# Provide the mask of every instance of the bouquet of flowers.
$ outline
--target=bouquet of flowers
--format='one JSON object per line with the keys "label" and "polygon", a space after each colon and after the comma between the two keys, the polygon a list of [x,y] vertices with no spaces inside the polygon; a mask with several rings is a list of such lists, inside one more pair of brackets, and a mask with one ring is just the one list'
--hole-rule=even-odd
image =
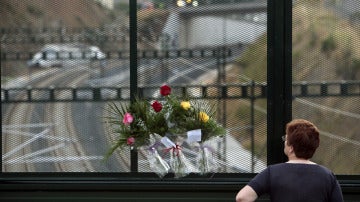
{"label": "bouquet of flowers", "polygon": [[[119,107],[114,104],[110,106],[110,111],[116,116],[108,117],[109,123],[117,128],[114,132],[119,133],[119,139],[109,151],[108,156],[112,154],[117,148],[127,145],[131,147],[138,147],[147,146],[149,153],[148,157],[151,168],[156,168],[155,171],[160,176],[164,176],[169,169],[156,151],[160,143],[165,147],[165,151],[169,152],[170,160],[170,166],[176,177],[181,177],[185,176],[191,172],[199,172],[203,174],[214,171],[217,162],[212,159],[212,148],[204,143],[212,138],[225,135],[225,129],[215,121],[214,116],[216,112],[214,107],[207,102],[194,101],[190,101],[187,96],[180,98],[171,93],[171,88],[167,85],[160,86],[160,93],[163,99],[150,102],[138,99],[129,106],[123,106]],[[190,144],[196,143],[199,155],[194,167],[185,156],[182,150],[182,145],[185,139]]]}
{"label": "bouquet of flowers", "polygon": [[150,168],[157,174],[162,177],[168,173],[170,169],[169,165],[162,158],[157,151],[157,146],[156,142],[159,135],[164,136],[168,129],[164,114],[161,113],[161,104],[156,101],[150,105],[148,101],[139,99],[137,98],[134,102],[129,105],[121,105],[119,106],[113,103],[109,105],[108,111],[111,116],[105,117],[107,122],[112,128],[114,133],[118,135],[116,142],[111,146],[106,155],[106,159],[113,154],[116,149],[123,149],[126,147],[130,147],[130,149],[146,147],[147,157]]}
{"label": "bouquet of flowers", "polygon": [[[119,134],[119,137],[115,145],[112,146],[107,155],[110,156],[117,148],[127,146],[135,147],[139,147],[150,143],[150,134],[156,133],[157,134],[164,134],[168,129],[163,115],[155,113],[154,110],[157,110],[154,104],[149,106],[148,101],[137,99],[130,105],[121,105],[120,107],[113,103],[109,105],[109,110],[110,116],[106,117],[107,123],[113,126],[114,130],[113,132]],[[152,105],[154,109],[149,109]]]}
{"label": "bouquet of flowers", "polygon": [[[218,166],[212,155],[214,150],[208,145],[204,143],[214,137],[217,137],[225,135],[225,129],[216,122],[214,118],[216,112],[215,107],[207,102],[196,100],[198,101],[190,101],[187,97],[179,98],[171,94],[171,87],[165,85],[160,88],[160,94],[165,97],[164,107],[166,111],[169,133],[176,134],[174,140],[175,138],[177,142],[173,148],[181,158],[181,144],[178,143],[178,139],[186,138],[188,143],[197,143],[198,145],[194,147],[197,148],[198,154],[196,166],[201,174],[205,174],[216,170]],[[186,165],[186,163],[174,163],[180,165]],[[182,174],[178,175],[182,177]]]}

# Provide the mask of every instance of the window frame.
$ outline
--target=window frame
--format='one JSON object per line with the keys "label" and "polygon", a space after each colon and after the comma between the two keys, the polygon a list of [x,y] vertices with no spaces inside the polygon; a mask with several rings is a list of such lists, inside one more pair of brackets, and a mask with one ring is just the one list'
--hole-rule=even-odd
{"label": "window frame", "polygon": [[[137,154],[134,150],[131,154],[131,173],[4,173],[0,172],[0,192],[9,191],[62,191],[66,190],[79,191],[118,191],[122,192],[143,191],[172,191],[179,192],[186,191],[221,192],[233,194],[246,184],[256,173],[216,173],[212,175],[200,177],[197,175],[190,175],[187,177],[179,179],[170,178],[159,179],[155,174],[149,173],[138,173]],[[268,73],[267,78],[267,105],[268,109],[267,122],[267,149],[268,153],[267,162],[268,165],[285,161],[281,137],[284,133],[285,124],[291,119],[292,103],[292,80],[291,76],[292,54],[292,1],[286,0],[267,0],[268,31],[267,40],[268,61],[267,62]],[[130,66],[135,68],[130,68],[130,75],[131,81],[130,88],[131,92],[136,92],[137,88],[137,57],[137,20],[136,11],[137,1],[129,0],[130,9]],[[353,194],[360,193],[360,175],[338,175],[337,177],[345,193]]]}

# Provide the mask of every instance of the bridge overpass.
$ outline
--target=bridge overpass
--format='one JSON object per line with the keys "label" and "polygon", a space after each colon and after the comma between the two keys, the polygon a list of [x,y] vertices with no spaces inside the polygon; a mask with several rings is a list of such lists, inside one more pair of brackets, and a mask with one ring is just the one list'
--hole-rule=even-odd
{"label": "bridge overpass", "polygon": [[267,5],[266,1],[254,1],[252,2],[248,2],[228,4],[224,4],[208,5],[196,7],[183,7],[175,9],[170,15],[164,27],[161,38],[157,47],[161,50],[176,49],[191,48],[206,47],[221,46],[239,44],[246,44],[251,43],[266,31],[266,13]]}
{"label": "bridge overpass", "polygon": [[265,1],[253,1],[251,2],[234,3],[226,4],[213,4],[195,7],[179,7],[178,10],[179,15],[184,18],[190,18],[195,16],[212,15],[210,16],[218,15],[239,14],[249,13],[253,13],[266,12],[267,8],[267,2]]}

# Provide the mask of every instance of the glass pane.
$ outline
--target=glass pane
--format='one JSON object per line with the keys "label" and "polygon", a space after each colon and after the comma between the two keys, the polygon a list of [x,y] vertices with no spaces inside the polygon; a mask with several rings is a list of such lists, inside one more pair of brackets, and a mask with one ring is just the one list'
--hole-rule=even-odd
{"label": "glass pane", "polygon": [[[2,172],[129,172],[130,163],[129,152],[116,153],[107,161],[103,160],[111,141],[116,137],[107,134],[103,119],[108,102],[91,102],[98,96],[109,98],[120,97],[124,99],[129,99],[129,66],[128,51],[129,47],[128,20],[129,5],[124,2],[76,0],[55,1],[31,0],[6,0],[1,2],[1,63],[1,73],[2,99],[7,96],[11,100],[28,100],[28,95],[33,100],[66,100],[62,102],[42,102],[2,103]],[[94,94],[93,87],[122,87],[121,93],[111,88],[102,90],[99,95]],[[22,90],[11,91],[7,94],[2,89],[22,88]],[[43,88],[51,90],[35,90],[35,88]],[[89,102],[77,101],[88,98]],[[30,94],[26,89],[33,89]]]}
{"label": "glass pane", "polygon": [[293,117],[307,119],[315,123],[320,130],[321,143],[318,150],[312,160],[328,167],[336,174],[343,174],[360,175],[360,144],[359,129],[360,112],[359,81],[360,77],[359,58],[359,18],[360,6],[358,1],[346,0],[328,0],[326,1],[294,1],[293,8],[293,80],[294,84],[293,93],[295,98],[293,102]]}
{"label": "glass pane", "polygon": [[[148,97],[157,93],[160,86],[165,83],[175,88],[174,94],[181,96],[182,91],[178,88],[183,86],[187,87],[187,93],[191,95],[214,95],[216,99],[203,99],[202,101],[214,103],[217,110],[217,122],[226,127],[227,131],[226,137],[214,139],[205,143],[212,148],[215,160],[220,165],[216,172],[225,173],[245,173],[258,172],[266,167],[266,97],[259,85],[266,81],[266,1],[224,1],[220,0],[204,1],[198,0],[178,1],[156,0],[152,4],[142,3],[138,12],[138,49],[141,56],[138,60],[138,83],[139,87],[153,86],[149,91],[145,92]],[[196,157],[199,153],[199,149],[185,143],[182,144],[184,156],[196,167]],[[149,172],[146,151],[139,151],[144,155],[139,155],[139,172]],[[165,161],[169,162],[169,153],[159,149],[158,152]]]}
{"label": "glass pane", "polygon": [[[130,95],[129,64],[129,8],[128,1],[115,1],[111,4],[106,3],[112,1],[41,1],[7,0],[1,2],[1,14],[6,20],[1,21],[1,65],[2,99],[16,100],[24,102],[2,103],[2,172],[131,172],[130,151],[128,147],[123,150],[116,150],[108,160],[104,161],[105,154],[118,137],[104,121],[104,117],[109,115],[107,110],[112,101],[120,98],[126,101],[116,101],[116,103],[128,103]],[[154,0],[152,3],[138,0],[138,85],[142,90],[145,97],[156,97],[159,86],[166,83],[174,88],[174,94],[181,95],[184,86],[187,93],[204,102],[215,104],[217,111],[216,115],[218,123],[226,127],[227,133],[226,138],[217,138],[208,143],[216,162],[220,165],[215,172],[228,173],[245,173],[258,172],[266,167],[266,96],[265,92],[266,74],[266,1],[235,0],[229,1],[214,0],[182,1]],[[146,151],[140,149],[138,157],[138,172],[151,172]],[[195,166],[197,150],[185,143],[183,147],[184,156]],[[169,161],[169,153],[158,150],[164,161]],[[40,102],[43,100],[60,100],[60,102]],[[98,97],[110,99],[94,102]],[[27,102],[30,99],[38,102]]]}

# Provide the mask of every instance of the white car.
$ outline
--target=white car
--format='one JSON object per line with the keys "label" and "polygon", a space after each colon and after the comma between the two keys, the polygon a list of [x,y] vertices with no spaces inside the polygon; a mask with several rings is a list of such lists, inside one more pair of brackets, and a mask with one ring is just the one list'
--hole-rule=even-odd
{"label": "white car", "polygon": [[103,60],[106,58],[106,54],[101,51],[97,46],[91,46],[80,44],[48,44],[43,47],[40,52],[38,52],[34,55],[32,59],[27,62],[29,67],[62,67],[65,61],[74,61],[99,60]]}

